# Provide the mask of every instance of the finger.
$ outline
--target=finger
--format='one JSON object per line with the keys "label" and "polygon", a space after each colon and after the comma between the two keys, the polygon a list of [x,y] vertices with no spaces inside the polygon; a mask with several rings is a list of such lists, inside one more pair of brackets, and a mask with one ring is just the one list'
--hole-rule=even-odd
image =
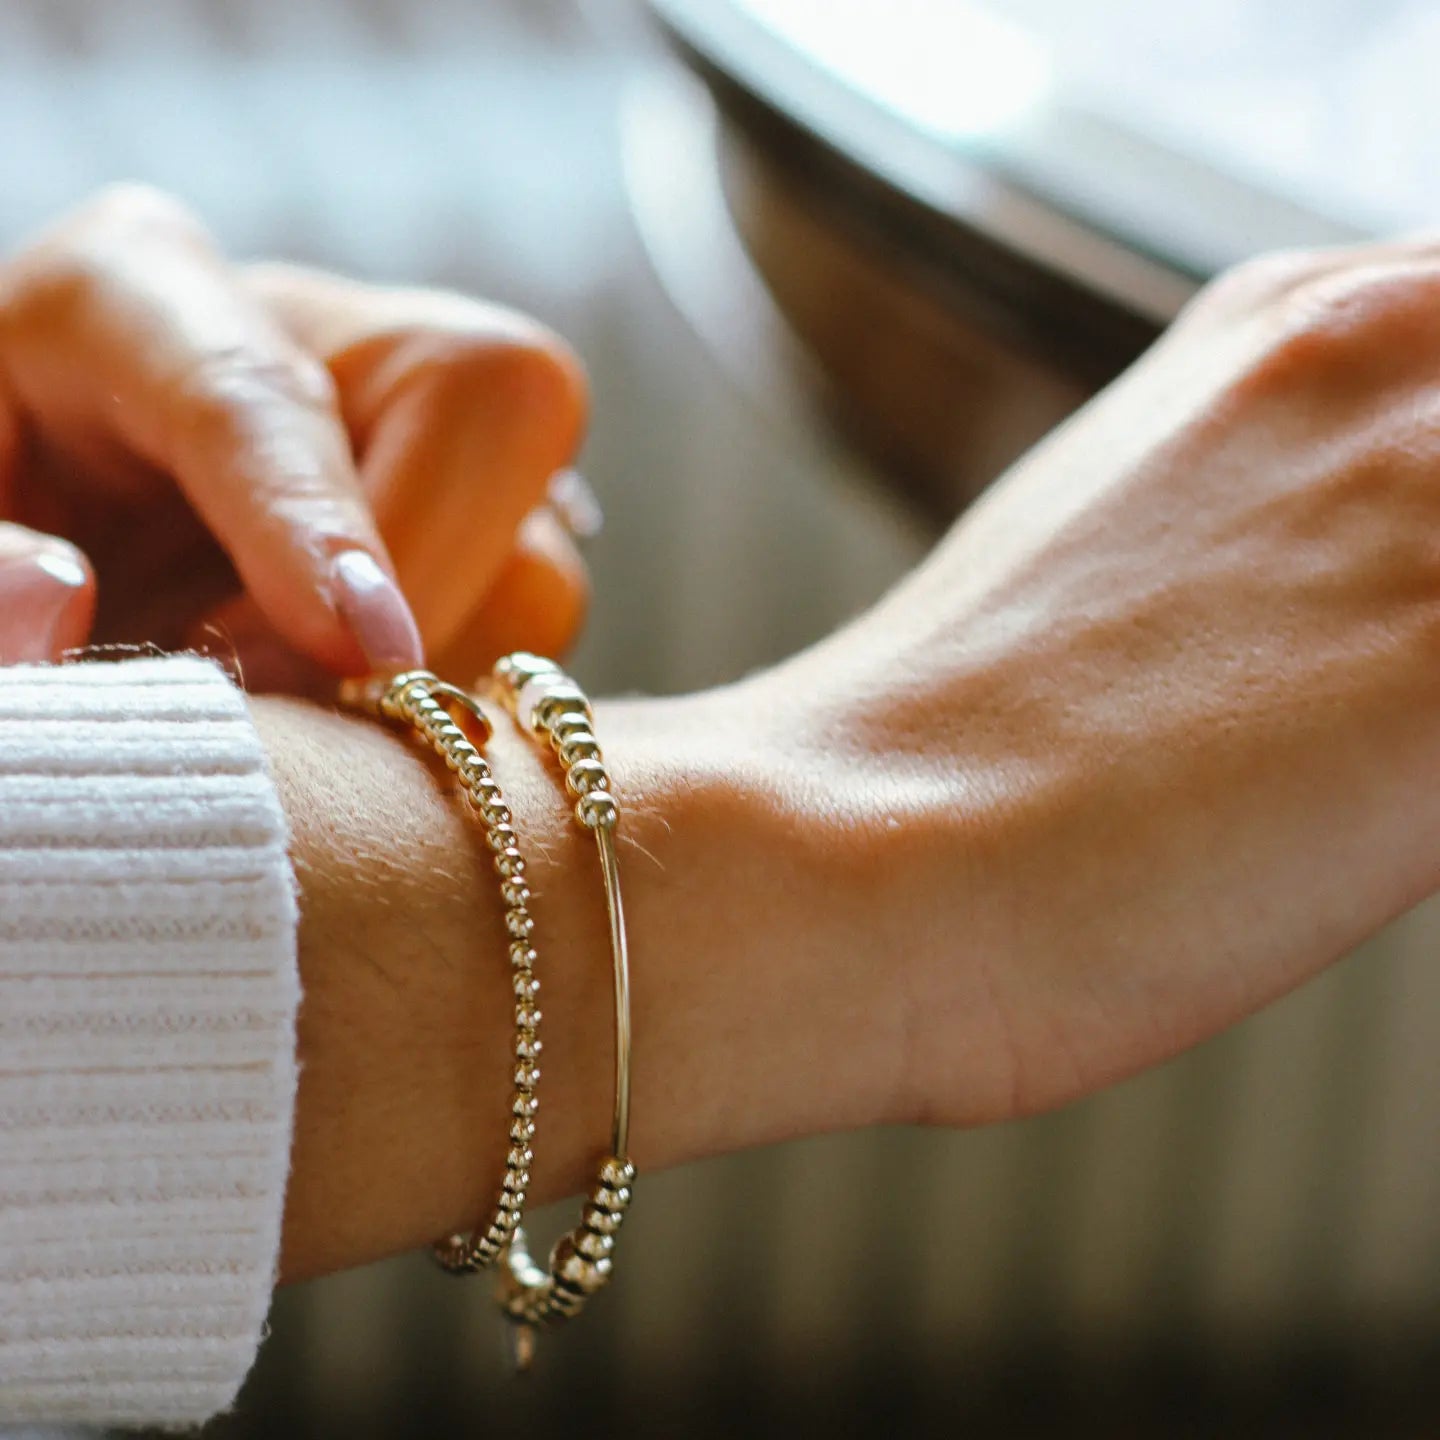
{"label": "finger", "polygon": [[[10,523],[0,522],[0,664],[55,661],[65,650],[82,645],[88,639],[94,604],[94,581],[84,555],[64,541]],[[0,383],[0,516],[12,513],[13,486],[22,451],[23,433],[19,415],[4,386]]]}
{"label": "finger", "polygon": [[23,441],[22,422],[17,408],[0,373],[0,518],[14,515],[14,490]]}
{"label": "finger", "polygon": [[[488,671],[499,656],[520,648],[559,658],[574,644],[588,610],[590,587],[587,568],[568,532],[568,525],[543,507],[524,520],[515,538],[516,543],[491,594],[474,611],[443,652],[430,651],[441,672],[465,682]],[[316,666],[282,642],[249,597],[239,596],[213,610],[186,634],[185,645],[219,659],[253,693],[282,693],[319,699],[334,690]]]}
{"label": "finger", "polygon": [[0,365],[22,407],[38,426],[117,438],[139,458],[171,475],[231,558],[244,585],[282,637],[333,671],[418,663],[418,638],[357,475],[331,377],[244,289],[197,222],[175,203],[148,190],[126,187],[106,195],[30,246],[4,276],[0,308]]}
{"label": "finger", "polygon": [[9,523],[0,523],[0,664],[49,663],[60,659],[65,651],[84,645],[88,637],[95,596],[93,577],[83,555],[67,542]]}
{"label": "finger", "polygon": [[436,653],[445,673],[469,679],[487,672],[500,655],[523,649],[557,658],[564,655],[576,641],[589,606],[590,585],[587,567],[565,527],[547,507],[532,512],[519,527],[515,545],[493,589],[453,635],[445,649]]}
{"label": "finger", "polygon": [[561,340],[523,316],[464,297],[426,290],[383,290],[287,266],[260,266],[249,271],[250,282],[297,341],[325,360],[338,385],[342,410],[359,455],[362,476],[427,643],[444,651],[496,585],[524,517],[541,501],[551,477],[572,462],[581,437],[586,413],[586,388],[580,364]]}

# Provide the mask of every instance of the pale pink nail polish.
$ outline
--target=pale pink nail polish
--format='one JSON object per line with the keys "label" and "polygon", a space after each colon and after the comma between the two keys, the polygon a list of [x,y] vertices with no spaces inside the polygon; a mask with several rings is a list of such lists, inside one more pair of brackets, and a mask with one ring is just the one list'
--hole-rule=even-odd
{"label": "pale pink nail polish", "polygon": [[83,564],[65,549],[57,546],[53,548],[31,548],[8,554],[0,553],[0,663],[44,662],[54,659],[61,630],[89,577]]}
{"label": "pale pink nail polish", "polygon": [[372,670],[379,672],[415,668],[423,665],[423,644],[412,611],[397,586],[368,552],[352,549],[337,556],[333,564],[332,575],[336,605],[353,632]]}
{"label": "pale pink nail polish", "polygon": [[581,541],[591,539],[600,534],[604,524],[604,514],[597,496],[585,477],[578,470],[568,469],[556,473],[549,482],[547,497],[552,508],[573,538]]}

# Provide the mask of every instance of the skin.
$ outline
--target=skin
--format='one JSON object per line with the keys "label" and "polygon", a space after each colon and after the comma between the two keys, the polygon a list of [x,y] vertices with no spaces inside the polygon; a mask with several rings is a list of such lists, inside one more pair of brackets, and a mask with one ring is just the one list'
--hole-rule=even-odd
{"label": "skin", "polygon": [[[550,477],[573,461],[584,428],[586,387],[577,360],[555,336],[519,314],[454,294],[367,286],[295,267],[230,264],[196,218],[171,198],[143,186],[116,186],[60,220],[0,264],[0,663],[49,659],[88,643],[210,648],[234,663],[252,689],[325,694],[338,676],[367,670],[366,644],[338,602],[332,564],[341,552],[360,550],[401,586],[386,598],[405,618],[409,602],[431,660],[467,672],[521,642],[559,651],[574,637],[588,600],[585,568],[545,498]],[[430,537],[445,537],[444,565]]]}
{"label": "skin", "polygon": [[[1440,254],[1421,243],[1279,257],[1242,268],[1206,291],[1153,353],[1004,477],[913,575],[865,617],[786,665],[702,696],[600,707],[598,725],[626,812],[623,854],[636,982],[634,1152],[641,1171],[801,1134],[887,1122],[983,1125],[1067,1103],[1179,1052],[1294,988],[1438,886],[1440,870],[1440,442]],[[441,775],[395,733],[307,706],[255,703],[292,824],[302,895],[302,1075],[283,1267],[295,1279],[418,1244],[485,1213],[500,1175],[511,1019],[495,882]],[[492,757],[531,855],[546,1024],[535,1200],[577,1189],[607,1132],[610,1052],[608,978],[595,865],[538,756],[502,723]]]}
{"label": "skin", "polygon": [[[598,724],[627,814],[622,838],[637,990],[634,1155],[642,1170],[820,1131],[891,1122],[981,1125],[1063,1104],[1176,1053],[1291,989],[1438,886],[1440,591],[1440,417],[1432,382],[1440,352],[1440,257],[1416,243],[1273,258],[1238,270],[1207,291],[1150,356],[1001,480],[915,574],[865,617],[787,665],[702,696],[601,707]],[[584,573],[542,501],[548,477],[574,457],[583,390],[569,353],[527,321],[459,297],[372,289],[289,268],[228,266],[194,219],[165,197],[125,187],[65,219],[0,268],[0,660],[48,658],[91,638],[188,643],[218,623],[259,686],[315,694],[364,661],[327,584],[332,556],[357,547],[404,583],[439,668],[464,679],[504,647],[561,648],[583,608]],[[511,1019],[496,884],[442,776],[396,734],[298,701],[253,701],[289,817],[302,901],[302,1075],[284,1242],[286,1276],[317,1274],[413,1246],[485,1214],[499,1176]],[[539,756],[502,725],[493,756],[530,853],[547,1014],[536,1201],[578,1188],[607,1132],[610,1091],[609,985],[594,864]]]}

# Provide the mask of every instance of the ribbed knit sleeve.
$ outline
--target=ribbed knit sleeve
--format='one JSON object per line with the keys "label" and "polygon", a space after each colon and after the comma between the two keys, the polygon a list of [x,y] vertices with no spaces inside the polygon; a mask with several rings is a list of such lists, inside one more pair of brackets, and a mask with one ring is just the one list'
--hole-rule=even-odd
{"label": "ribbed knit sleeve", "polygon": [[186,1423],[229,1406],[254,1358],[273,1286],[295,1090],[296,912],[283,815],[243,698],[215,666],[191,657],[0,670],[0,1425],[40,1421]]}

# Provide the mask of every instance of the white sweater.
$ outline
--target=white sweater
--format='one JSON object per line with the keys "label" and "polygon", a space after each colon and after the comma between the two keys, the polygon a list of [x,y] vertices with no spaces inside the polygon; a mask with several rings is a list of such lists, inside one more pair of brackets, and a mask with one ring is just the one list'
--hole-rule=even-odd
{"label": "white sweater", "polygon": [[242,696],[215,666],[190,657],[0,670],[0,1427],[49,1420],[177,1423],[199,1421],[231,1404],[259,1343],[274,1276],[295,1089],[296,912],[283,815]]}

